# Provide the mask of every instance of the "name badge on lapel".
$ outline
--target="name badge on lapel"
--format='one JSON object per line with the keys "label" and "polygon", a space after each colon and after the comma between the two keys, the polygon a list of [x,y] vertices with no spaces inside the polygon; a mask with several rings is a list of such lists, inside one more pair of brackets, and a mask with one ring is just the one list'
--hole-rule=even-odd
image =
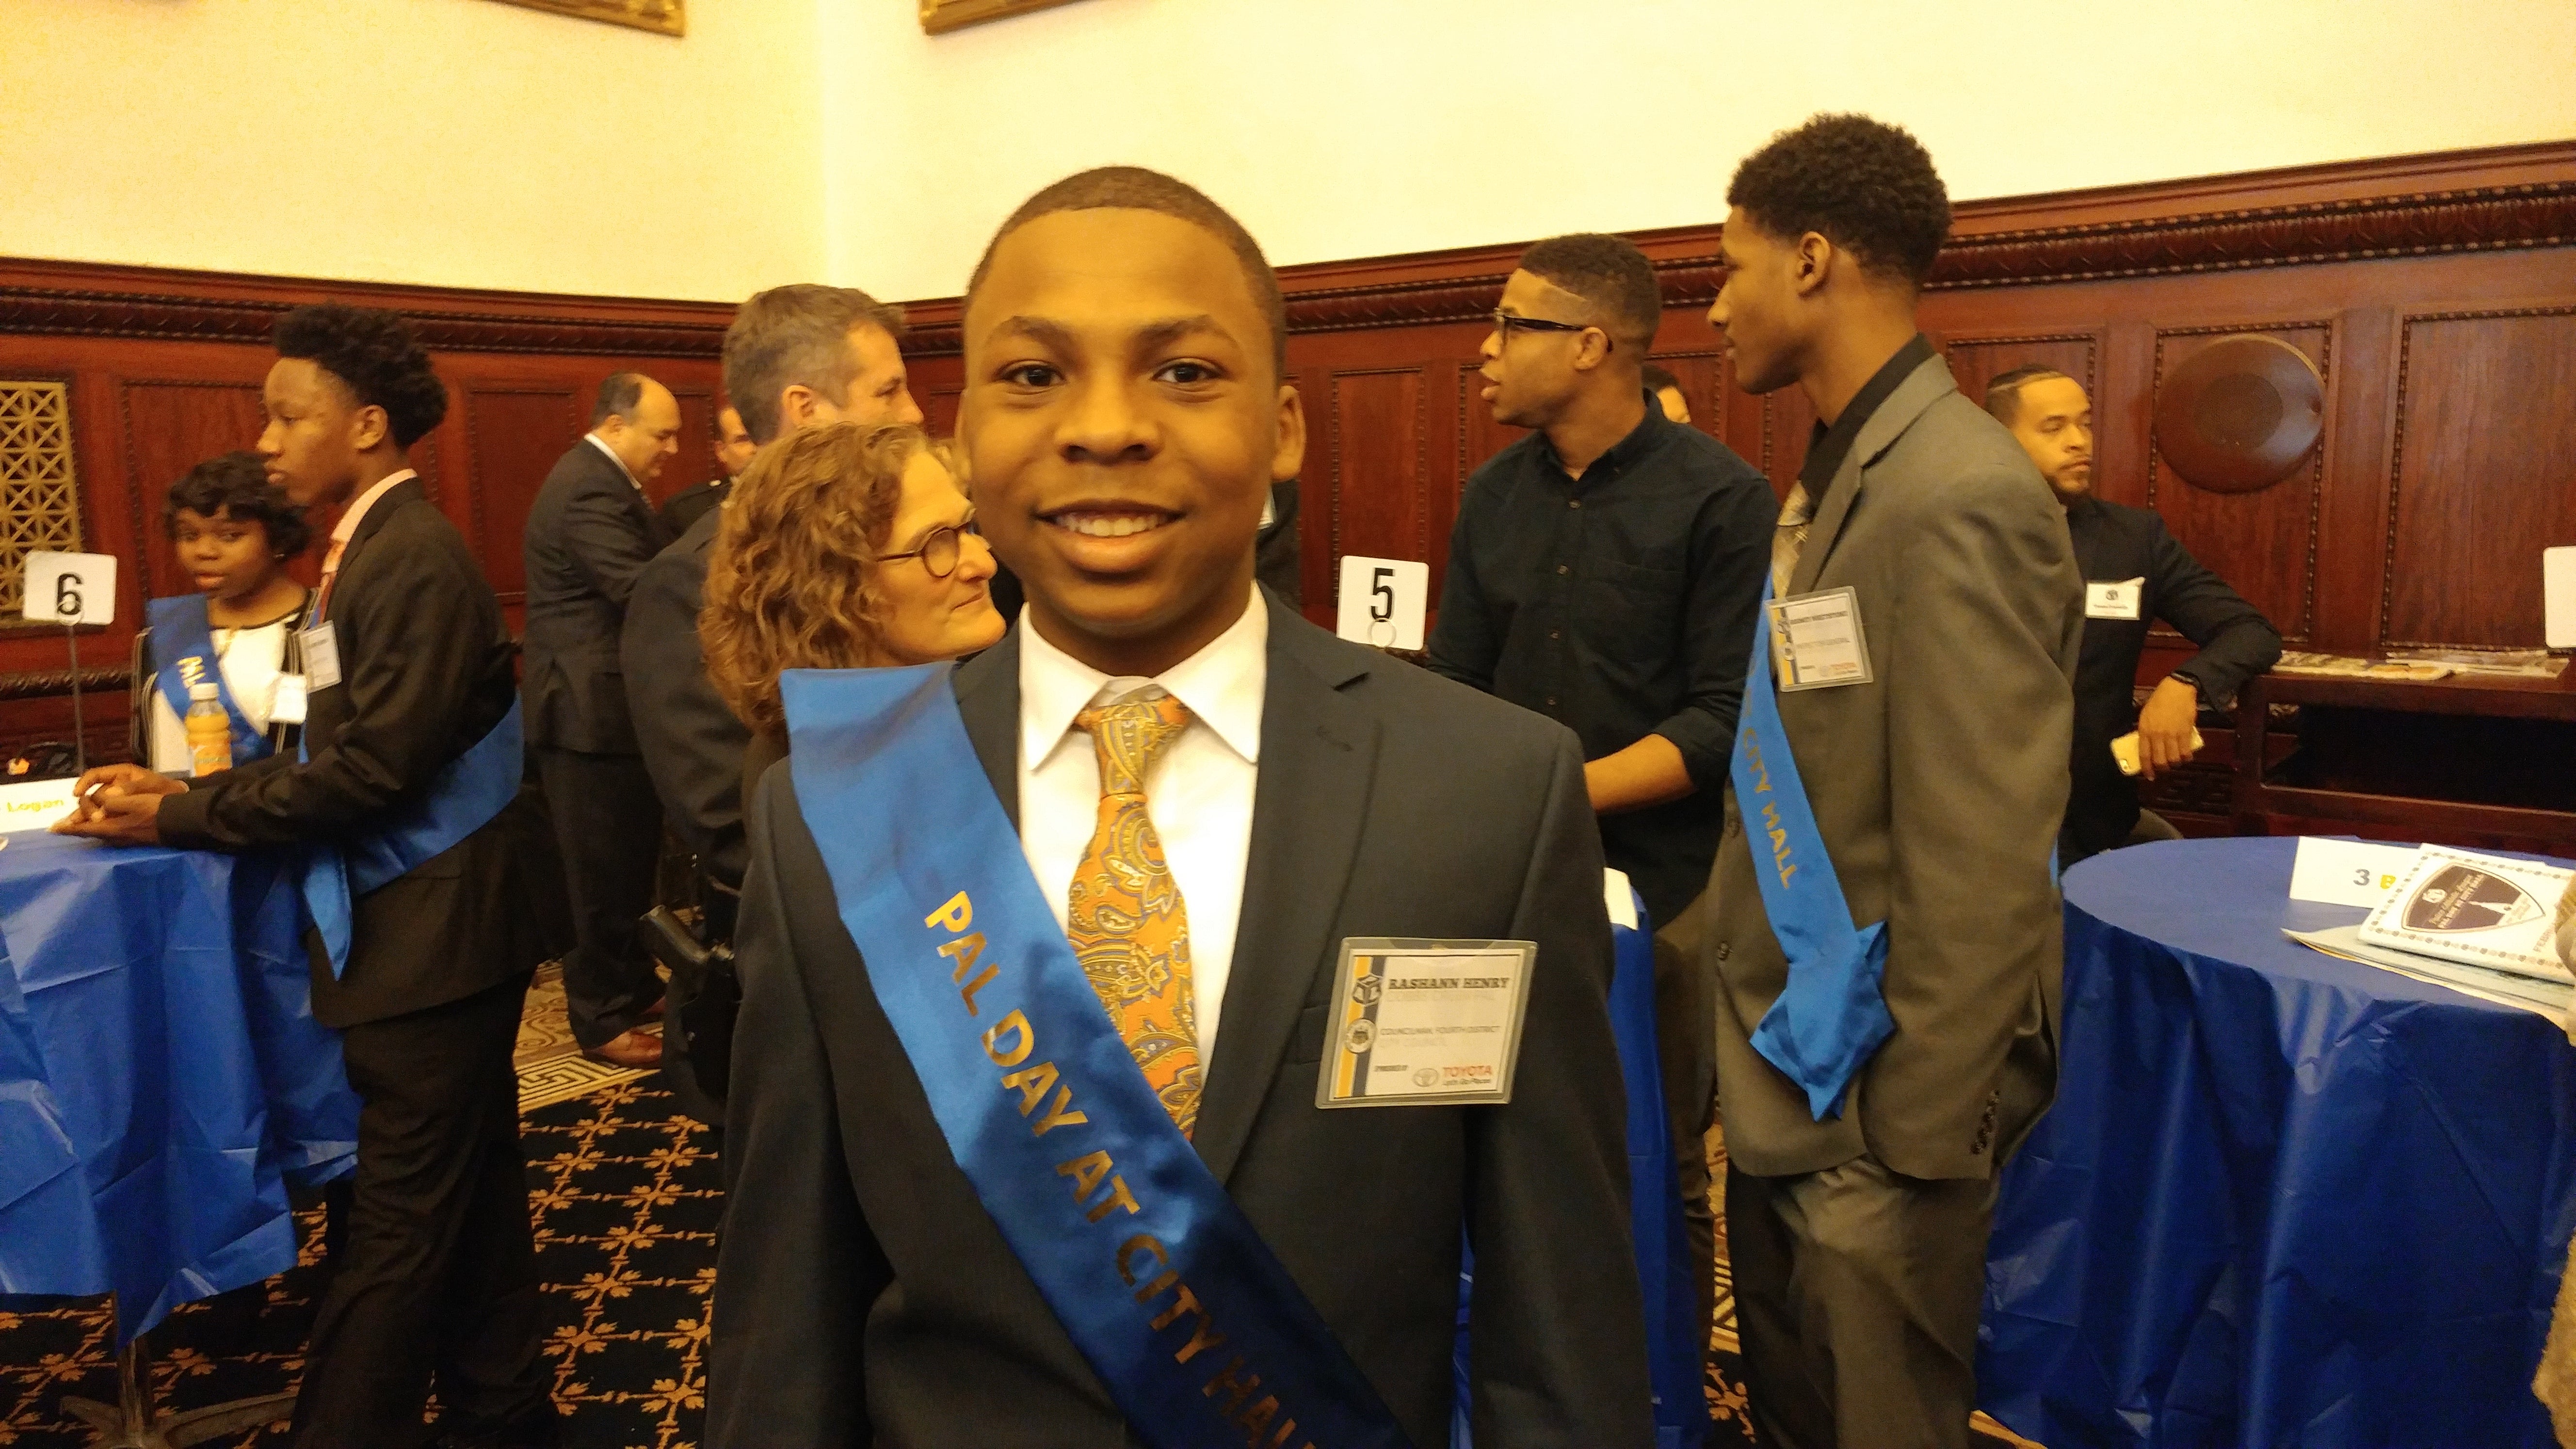
{"label": "name badge on lapel", "polygon": [[1855,590],[1849,586],[1776,600],[1768,605],[1779,690],[1786,692],[1868,683],[1873,677]]}
{"label": "name badge on lapel", "polygon": [[2122,581],[2093,581],[2086,584],[2086,615],[2087,619],[2138,620],[2141,616],[2144,577],[2140,576]]}
{"label": "name badge on lapel", "polygon": [[342,682],[341,669],[337,654],[335,622],[325,621],[301,632],[299,642],[305,669],[305,678],[309,691],[318,691],[337,686]]}
{"label": "name badge on lapel", "polygon": [[1535,942],[1348,937],[1342,944],[1333,1010],[1328,1015],[1329,1040],[1318,1085],[1318,1108],[1509,1103],[1536,948]]}
{"label": "name badge on lapel", "polygon": [[303,724],[307,721],[308,685],[306,675],[284,674],[277,678],[272,699],[271,722],[278,724]]}

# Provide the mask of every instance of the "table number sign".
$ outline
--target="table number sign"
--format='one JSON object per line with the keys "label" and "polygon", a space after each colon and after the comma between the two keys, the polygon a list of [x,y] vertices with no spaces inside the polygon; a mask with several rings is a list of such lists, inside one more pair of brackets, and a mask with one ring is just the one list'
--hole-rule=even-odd
{"label": "table number sign", "polygon": [[118,559],[104,554],[30,551],[25,558],[24,616],[30,622],[65,625],[105,625],[114,621]]}
{"label": "table number sign", "polygon": [[1424,645],[1428,584],[1428,564],[1416,561],[1344,555],[1340,563],[1337,632],[1341,638],[1386,649],[1419,651]]}

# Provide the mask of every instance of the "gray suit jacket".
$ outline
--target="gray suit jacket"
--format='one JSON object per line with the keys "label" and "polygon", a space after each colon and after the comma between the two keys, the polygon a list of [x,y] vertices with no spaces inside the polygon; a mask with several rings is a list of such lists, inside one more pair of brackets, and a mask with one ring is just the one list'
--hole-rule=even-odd
{"label": "gray suit jacket", "polygon": [[2008,430],[1959,394],[1937,356],[1910,375],[1863,426],[1811,530],[1788,593],[1854,588],[1874,679],[1869,683],[1780,694],[1780,715],[1855,924],[1888,923],[1884,994],[1897,1028],[1857,1077],[1840,1119],[1812,1120],[1801,1091],[1750,1047],[1750,1034],[1785,986],[1787,967],[1759,895],[1753,850],[1732,809],[1720,850],[1709,949],[1723,984],[1718,1025],[1722,1112],[1731,1160],[1756,1176],[1816,1172],[1868,1154],[1901,1174],[1932,1179],[1987,1176],[2054,1095],[2063,923],[2049,864],[2067,797],[2073,675],[2082,639],[2082,587],[2062,510]]}
{"label": "gray suit jacket", "polygon": [[645,566],[668,541],[647,499],[615,461],[585,437],[558,461],[531,505],[523,537],[526,595],[522,662],[528,744],[628,756],[638,752],[619,661],[620,636],[628,601]]}
{"label": "gray suit jacket", "polygon": [[[1239,935],[1194,1144],[1422,1449],[1447,1443],[1462,1225],[1476,1242],[1475,1436],[1482,1449],[1629,1449],[1652,1441],[1639,1292],[1628,1239],[1623,1087],[1606,1009],[1612,947],[1601,899],[1601,856],[1574,737],[1560,726],[1326,634],[1274,603],[1254,823]],[[854,949],[786,771],[772,769],[756,791],[738,945],[744,989],[727,1128],[728,1207],[720,1254],[706,1439],[709,1446],[883,1446],[894,1449],[1118,1449],[1130,1440],[1115,1410],[958,1169]],[[1513,1101],[1506,1106],[1319,1110],[1314,1102],[1339,943],[1350,935],[1529,939],[1540,943]],[[985,771],[1016,818],[1019,642],[1016,632],[955,674],[959,705]]]}

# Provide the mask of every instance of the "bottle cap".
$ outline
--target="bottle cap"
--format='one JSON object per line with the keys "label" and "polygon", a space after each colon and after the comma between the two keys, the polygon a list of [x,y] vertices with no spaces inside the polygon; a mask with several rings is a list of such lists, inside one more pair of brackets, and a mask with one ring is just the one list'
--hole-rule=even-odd
{"label": "bottle cap", "polygon": [[190,686],[189,697],[192,702],[216,701],[220,699],[220,688],[215,682],[202,682]]}

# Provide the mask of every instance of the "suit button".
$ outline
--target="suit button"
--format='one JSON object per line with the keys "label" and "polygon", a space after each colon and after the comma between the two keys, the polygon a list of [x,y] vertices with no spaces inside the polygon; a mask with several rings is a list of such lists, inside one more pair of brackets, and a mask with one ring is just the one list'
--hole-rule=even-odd
{"label": "suit button", "polygon": [[1717,960],[1722,962],[1731,958],[1731,943],[1720,941],[1714,946],[1714,954]]}
{"label": "suit button", "polygon": [[1556,567],[1556,573],[1561,576],[1568,574],[1569,571],[1568,566],[1561,564]]}
{"label": "suit button", "polygon": [[1546,705],[1551,708],[1555,707],[1558,703],[1557,697],[1551,696],[1545,698]]}
{"label": "suit button", "polygon": [[1582,502],[1578,499],[1569,499],[1569,509],[1579,509]]}
{"label": "suit button", "polygon": [[1552,629],[1549,634],[1550,640],[1557,640],[1561,639],[1561,629]]}

